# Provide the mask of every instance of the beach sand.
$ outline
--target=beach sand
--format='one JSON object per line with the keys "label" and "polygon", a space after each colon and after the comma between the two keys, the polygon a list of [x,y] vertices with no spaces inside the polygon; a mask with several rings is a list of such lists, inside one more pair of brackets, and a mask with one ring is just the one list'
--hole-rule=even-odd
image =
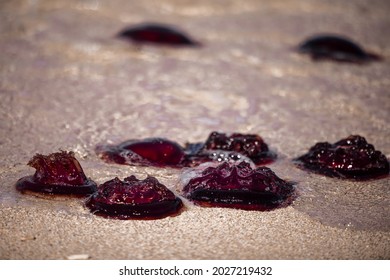
{"label": "beach sand", "polygon": [[[55,0],[51,1],[1,1],[0,6],[0,249],[0,259],[64,259],[75,258],[98,259],[390,259],[390,178],[360,182],[331,178],[306,172],[295,167],[291,160],[304,153],[316,142],[335,142],[352,134],[360,134],[390,158],[390,38],[385,33],[390,28],[389,1],[297,1],[175,1],[73,1]],[[165,137],[180,143],[204,141],[211,131],[253,133],[260,134],[278,156],[278,160],[269,166],[279,177],[296,183],[298,197],[291,206],[267,212],[199,207],[184,199],[185,209],[180,215],[157,220],[112,220],[93,215],[85,208],[83,199],[47,198],[21,194],[15,190],[15,181],[35,171],[25,164],[37,153],[47,154],[62,150],[73,150],[88,176],[100,184],[112,178],[134,175],[139,177],[154,176],[180,196],[180,170],[108,164],[99,159],[94,151],[96,145],[150,137]],[[296,52],[296,46],[307,37],[319,33],[334,33],[348,36],[369,50],[384,57],[383,61],[362,65],[328,62],[316,62]],[[161,22],[176,26],[203,44],[198,48],[176,48],[149,46],[138,46],[118,39],[114,36],[124,28],[141,22]]]}

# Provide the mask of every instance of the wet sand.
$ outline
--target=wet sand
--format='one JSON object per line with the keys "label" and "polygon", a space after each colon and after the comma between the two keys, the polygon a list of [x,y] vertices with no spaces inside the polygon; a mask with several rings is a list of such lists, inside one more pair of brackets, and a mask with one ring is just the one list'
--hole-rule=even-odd
{"label": "wet sand", "polygon": [[[76,258],[109,259],[390,259],[390,178],[363,182],[346,181],[312,174],[296,168],[291,161],[319,141],[334,142],[351,134],[360,134],[390,159],[390,78],[390,39],[383,34],[390,26],[388,1],[248,1],[160,1],[156,4],[149,1],[9,1],[0,3],[0,156],[0,259],[59,259]],[[73,150],[88,176],[100,184],[114,177],[153,175],[179,195],[181,170],[126,166],[104,163],[95,155],[95,145],[148,137],[165,137],[182,143],[205,140],[211,131],[254,133],[261,135],[278,156],[278,160],[270,166],[280,178],[296,182],[299,196],[291,206],[268,212],[261,212],[214,208],[200,208],[185,200],[185,210],[180,215],[159,220],[111,220],[95,216],[86,209],[81,199],[45,198],[17,193],[14,186],[18,179],[35,171],[26,164],[35,153],[47,154],[61,150]],[[365,49],[383,56],[385,61],[363,65],[317,62],[296,53],[294,49],[302,40],[316,33],[334,33],[347,35],[363,45]],[[202,48],[160,48],[152,46],[138,46],[116,39],[115,35],[126,26],[149,21],[175,25],[203,44]]]}

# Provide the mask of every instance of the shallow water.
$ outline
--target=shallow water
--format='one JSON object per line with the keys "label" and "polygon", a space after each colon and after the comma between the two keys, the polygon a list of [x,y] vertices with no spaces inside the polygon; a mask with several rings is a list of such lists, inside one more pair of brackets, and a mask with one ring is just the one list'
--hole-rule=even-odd
{"label": "shallow water", "polygon": [[[95,145],[149,137],[165,137],[180,143],[204,141],[211,131],[253,133],[259,133],[279,156],[279,160],[270,166],[279,177],[296,182],[300,196],[291,207],[314,220],[331,227],[368,231],[390,231],[390,178],[364,182],[345,181],[307,173],[296,168],[290,161],[318,141],[334,142],[351,134],[360,134],[390,158],[390,97],[389,92],[390,56],[389,39],[381,33],[390,26],[387,1],[355,1],[351,4],[333,1],[266,1],[260,5],[257,1],[196,1],[142,1],[59,1],[10,1],[0,3],[0,51],[0,156],[0,207],[33,207],[44,204],[50,209],[54,204],[43,199],[23,196],[13,188],[17,178],[34,173],[26,164],[35,153],[47,154],[62,149],[74,150],[88,177],[100,183],[117,176],[121,178],[133,174],[143,177],[150,173],[175,190],[180,171],[111,165],[101,162],[94,153]],[[316,63],[294,51],[295,46],[307,37],[320,31],[332,31],[347,34],[367,48],[384,56],[384,62],[365,65],[341,64],[329,62]],[[136,46],[115,38],[115,34],[127,26],[146,21],[175,24],[204,45],[200,48],[160,48],[152,46]],[[53,210],[89,215],[78,201],[59,201]]]}

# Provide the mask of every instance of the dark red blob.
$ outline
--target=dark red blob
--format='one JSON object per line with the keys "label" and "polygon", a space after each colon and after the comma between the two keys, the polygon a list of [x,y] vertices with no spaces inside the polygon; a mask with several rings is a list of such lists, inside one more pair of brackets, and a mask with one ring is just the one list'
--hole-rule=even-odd
{"label": "dark red blob", "polygon": [[380,60],[380,57],[377,55],[369,53],[362,49],[359,45],[347,38],[342,37],[333,35],[322,35],[312,37],[303,42],[298,48],[299,52],[307,54],[311,56],[315,60],[320,60],[324,59],[337,61],[342,62],[363,63],[376,60]]}
{"label": "dark red blob", "polygon": [[187,166],[195,166],[205,162],[219,161],[237,161],[243,158],[239,153],[227,151],[203,150],[204,143],[191,144],[187,144],[186,150],[177,143],[163,138],[147,138],[142,140],[129,140],[117,145],[101,145],[96,148],[96,152],[101,158],[107,162],[113,162],[121,164],[145,166],[166,167],[179,168]]}
{"label": "dark red blob", "polygon": [[229,135],[216,132],[212,132],[205,143],[186,143],[185,149],[176,142],[161,138],[148,138],[140,140],[129,140],[117,145],[101,145],[96,148],[96,152],[103,160],[120,164],[163,167],[171,167],[178,168],[188,166],[196,166],[205,162],[225,162],[252,161],[258,165],[270,163],[276,158],[275,154],[269,150],[267,145],[260,136],[252,134],[242,134],[236,133]]}
{"label": "dark red blob", "polygon": [[16,188],[20,191],[29,191],[52,194],[84,195],[93,193],[96,189],[96,183],[86,177],[80,164],[75,157],[73,152],[62,151],[57,153],[53,153],[47,156],[39,154],[35,155],[29,162],[28,165],[36,169],[35,175],[23,177],[16,182]]}
{"label": "dark red blob", "polygon": [[199,143],[197,144],[187,144],[186,149],[187,150],[195,151],[197,148],[198,152],[192,152],[192,154],[202,156],[209,156],[213,154],[213,151],[227,151],[232,152],[228,156],[232,158],[239,157],[243,155],[249,158],[257,165],[266,164],[272,162],[277,156],[269,150],[268,146],[260,136],[253,134],[246,134],[234,133],[230,135],[217,132],[212,132],[204,144]]}
{"label": "dark red blob", "polygon": [[378,151],[376,151],[373,145],[368,143],[365,138],[357,135],[352,135],[347,138],[341,140],[333,144],[326,142],[318,143],[311,147],[308,153],[301,156],[295,160],[299,166],[321,174],[333,177],[361,180],[370,179],[381,177],[389,174],[389,163],[385,155]]}
{"label": "dark red blob", "polygon": [[97,147],[97,154],[103,159],[108,162],[114,162],[119,164],[164,167],[168,166],[171,167],[180,167],[185,155],[182,147],[175,142],[161,138],[149,138],[141,140],[129,140],[117,145],[106,145]]}
{"label": "dark red blob", "polygon": [[237,165],[225,162],[216,167],[209,167],[202,171],[200,175],[191,179],[183,190],[185,197],[201,206],[212,207],[225,207],[249,210],[257,210],[264,211],[286,206],[290,204],[294,197],[294,186],[276,176],[274,172],[270,169],[265,167],[259,167],[253,170],[249,163],[242,162]]}
{"label": "dark red blob", "polygon": [[126,219],[152,219],[163,218],[172,215],[177,214],[183,206],[182,201],[171,191],[165,186],[158,182],[156,178],[148,176],[145,180],[139,180],[133,175],[122,180],[115,178],[99,186],[97,192],[92,195],[88,200],[86,205],[93,213],[107,218]]}
{"label": "dark red blob", "polygon": [[172,27],[164,25],[158,24],[141,24],[124,30],[118,34],[119,37],[126,38],[139,43],[148,43],[169,45],[182,46],[197,46],[201,45],[190,38],[182,32]]}

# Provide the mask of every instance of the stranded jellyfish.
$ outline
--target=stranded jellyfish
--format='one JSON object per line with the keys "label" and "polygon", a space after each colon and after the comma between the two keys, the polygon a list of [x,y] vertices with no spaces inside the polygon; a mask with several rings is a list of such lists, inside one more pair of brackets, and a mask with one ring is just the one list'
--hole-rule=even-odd
{"label": "stranded jellyfish", "polygon": [[373,145],[368,143],[365,138],[357,135],[352,135],[333,144],[326,142],[321,142],[316,144],[305,154],[295,159],[298,166],[327,176],[334,177],[354,179],[360,180],[377,178],[389,174],[389,163],[385,155],[375,149]]}
{"label": "stranded jellyfish", "polygon": [[107,218],[126,219],[156,219],[176,214],[183,206],[181,199],[175,196],[175,194],[162,184],[155,178],[149,176],[143,180],[139,180],[133,175],[122,180],[115,178],[98,186],[98,190],[87,201],[86,205],[93,213]]}
{"label": "stranded jellyfish", "polygon": [[100,158],[101,158],[107,162],[114,162],[120,164],[144,166],[167,167],[179,168],[186,166],[194,166],[204,162],[221,161],[237,161],[245,159],[250,160],[241,154],[233,151],[215,150],[203,150],[204,143],[188,144],[185,149],[177,143],[163,138],[145,138],[147,139],[133,140],[129,140],[117,145],[101,145],[96,148],[96,151]]}
{"label": "stranded jellyfish", "polygon": [[93,193],[96,188],[96,183],[86,177],[80,164],[75,157],[73,152],[61,151],[62,152],[53,153],[47,156],[39,154],[35,155],[27,164],[37,170],[34,175],[24,177],[18,180],[15,187],[20,191],[30,191],[42,193],[55,194],[80,195],[85,195]]}
{"label": "stranded jellyfish", "polygon": [[[222,151],[231,152],[225,157],[233,159],[238,159],[243,156],[250,159],[256,165],[266,164],[272,162],[277,156],[269,150],[268,146],[261,137],[255,134],[247,134],[235,133],[228,135],[224,133],[212,132],[209,136],[205,143],[187,144],[186,150],[192,150],[192,155],[195,161],[197,155],[199,158],[207,156],[212,156],[213,154],[224,155]],[[214,151],[220,151],[218,152],[212,152]]]}
{"label": "stranded jellyfish", "polygon": [[212,207],[225,207],[249,210],[256,210],[265,211],[289,205],[292,201],[294,197],[294,186],[278,177],[270,168],[262,167],[252,168],[249,163],[245,162],[233,164],[225,162],[217,166],[211,166],[206,168],[202,171],[190,174],[191,179],[185,185],[183,189],[184,196],[195,203],[201,206]]}
{"label": "stranded jellyfish", "polygon": [[129,39],[137,43],[148,43],[169,45],[182,46],[196,46],[200,45],[188,36],[182,32],[172,27],[166,25],[156,24],[141,24],[126,29],[122,31],[118,34],[119,37]]}
{"label": "stranded jellyfish", "polygon": [[324,35],[322,36],[315,36],[310,38],[305,41],[298,47],[298,51],[302,53],[310,55],[314,60],[318,60],[325,59],[343,62],[363,63],[381,59],[378,55],[367,53],[364,49],[354,42],[347,38],[337,36],[333,35]]}
{"label": "stranded jellyfish", "polygon": [[260,136],[252,134],[246,134],[234,133],[230,135],[216,132],[212,132],[206,142],[198,143],[187,143],[185,148],[173,141],[162,138],[149,138],[138,140],[129,140],[117,145],[101,145],[97,147],[96,151],[99,156],[107,162],[114,162],[120,164],[163,167],[176,167],[195,166],[207,162],[238,162],[242,161],[253,162],[257,165],[270,163],[276,158],[275,154],[269,150],[267,145]]}
{"label": "stranded jellyfish", "polygon": [[105,145],[97,147],[97,153],[102,159],[108,162],[114,162],[120,164],[165,167],[179,167],[184,158],[184,152],[182,147],[175,142],[161,138],[147,138],[142,140],[129,140],[117,145]]}

